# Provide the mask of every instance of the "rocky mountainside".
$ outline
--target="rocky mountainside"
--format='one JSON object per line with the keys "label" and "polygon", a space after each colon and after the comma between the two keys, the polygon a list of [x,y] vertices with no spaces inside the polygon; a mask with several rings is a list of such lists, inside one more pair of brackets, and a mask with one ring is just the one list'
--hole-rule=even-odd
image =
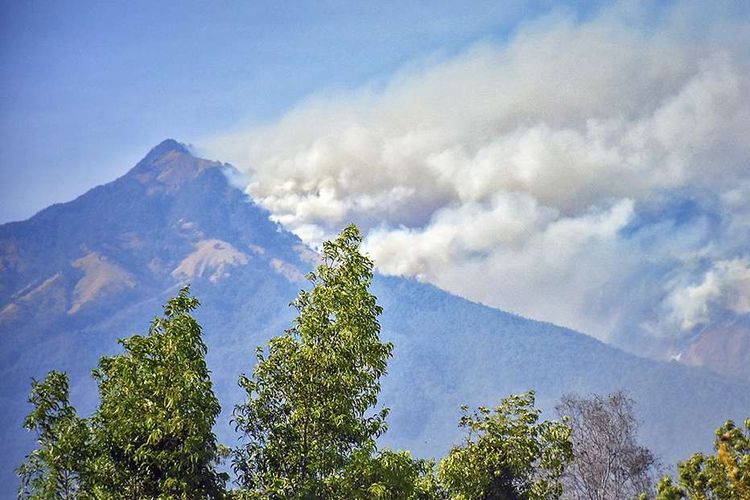
{"label": "rocky mountainside", "polygon": [[[50,206],[30,219],[0,226],[0,415],[3,447],[0,496],[12,497],[16,483],[12,473],[34,442],[21,428],[31,377],[42,377],[50,369],[66,369],[71,377],[73,402],[87,415],[96,405],[96,388],[88,375],[101,355],[118,351],[117,338],[144,331],[164,300],[187,281],[203,304],[198,314],[209,346],[208,361],[224,411],[217,430],[221,439],[230,446],[235,438],[228,423],[232,406],[242,397],[235,383],[239,373],[252,370],[254,348],[285,329],[294,315],[288,304],[305,285],[304,275],[314,264],[316,255],[291,234],[269,220],[269,215],[229,181],[235,172],[227,165],[193,157],[185,147],[169,139],[156,147],[126,175],[109,184],[97,187],[72,202]],[[404,279],[377,277],[374,290],[385,310],[382,320],[383,336],[395,343],[395,353],[383,385],[382,402],[392,409],[384,445],[410,449],[420,456],[441,456],[459,435],[456,425],[461,403],[492,405],[509,393],[536,388],[540,406],[550,410],[563,392],[602,392],[625,388],[638,401],[644,439],[668,464],[696,450],[710,448],[713,429],[729,418],[740,419],[750,415],[750,393],[744,384],[701,368],[643,360],[573,331],[530,320],[470,302],[427,285]]]}
{"label": "rocky mountainside", "polygon": [[703,329],[680,355],[680,361],[691,366],[705,367],[723,375],[736,378],[750,384],[750,315],[743,315],[738,317],[713,324]]}

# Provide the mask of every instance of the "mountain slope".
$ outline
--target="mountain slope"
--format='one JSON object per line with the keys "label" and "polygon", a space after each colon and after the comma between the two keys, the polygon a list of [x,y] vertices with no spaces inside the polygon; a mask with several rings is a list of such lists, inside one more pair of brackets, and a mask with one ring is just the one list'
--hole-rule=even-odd
{"label": "mountain slope", "polygon": [[[267,213],[229,183],[230,166],[195,158],[182,146],[170,139],[157,146],[125,176],[65,204],[53,205],[26,221],[0,226],[0,418],[4,447],[0,495],[12,495],[16,483],[12,471],[33,443],[20,428],[31,377],[42,377],[50,369],[66,369],[71,375],[73,400],[85,415],[96,405],[96,389],[88,374],[101,355],[117,351],[116,338],[144,331],[164,300],[187,280],[203,304],[198,314],[209,346],[208,361],[224,411],[218,432],[228,445],[235,439],[228,423],[231,407],[242,397],[235,384],[239,373],[252,370],[254,348],[287,328],[294,312],[287,306],[304,283],[303,276],[316,258],[297,238],[270,221]],[[615,349],[576,332],[491,309],[408,279],[378,277],[373,288],[385,310],[382,318],[383,336],[395,343],[395,353],[383,385],[382,402],[391,407],[390,428],[382,443],[409,449],[426,456],[443,454],[458,435],[456,425],[460,403],[493,405],[506,394],[536,388],[541,406],[549,410],[564,391],[601,392],[624,388],[639,402],[645,442],[670,462],[700,448],[709,448],[713,429],[727,418],[741,418],[750,413],[750,395],[741,384],[701,369],[644,360]]]}
{"label": "mountain slope", "polygon": [[750,322],[750,315],[744,315],[733,319],[716,323],[704,328],[680,355],[680,361],[691,366],[704,366],[725,376],[738,378],[750,384]]}

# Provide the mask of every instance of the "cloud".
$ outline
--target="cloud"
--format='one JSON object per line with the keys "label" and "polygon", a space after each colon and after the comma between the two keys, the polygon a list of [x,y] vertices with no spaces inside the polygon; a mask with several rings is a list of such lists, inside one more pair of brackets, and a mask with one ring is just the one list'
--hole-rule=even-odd
{"label": "cloud", "polygon": [[489,207],[464,206],[459,209],[440,211],[426,228],[420,229],[403,228],[394,230],[382,228],[371,231],[366,248],[385,274],[412,275],[487,304],[498,305],[527,316],[553,318],[559,324],[576,324],[585,331],[600,331],[603,325],[596,319],[578,317],[588,298],[609,284],[611,267],[619,262],[618,248],[611,243],[618,231],[626,225],[632,216],[633,204],[631,200],[622,200],[605,210],[593,210],[589,213],[570,218],[560,217],[552,210],[538,206],[534,200],[526,195],[497,196]]}
{"label": "cloud", "polygon": [[701,283],[677,288],[673,290],[669,298],[669,304],[671,308],[672,319],[679,323],[683,330],[689,330],[699,325],[704,325],[710,322],[717,312],[740,314],[750,313],[750,259],[742,258],[716,262],[710,270],[706,272]]}
{"label": "cloud", "polygon": [[209,148],[215,156],[230,159],[250,176],[247,191],[280,222],[314,245],[354,220],[367,232],[366,246],[382,272],[416,277],[472,299],[529,316],[566,325],[637,351],[634,339],[657,342],[721,313],[741,313],[743,307],[730,307],[735,293],[746,293],[747,280],[728,286],[703,282],[692,288],[710,268],[715,280],[730,280],[727,262],[747,262],[750,216],[746,201],[750,190],[750,125],[748,29],[714,12],[708,16],[693,4],[661,12],[657,21],[647,19],[636,9],[616,6],[583,23],[555,13],[523,26],[505,43],[481,42],[453,58],[412,64],[384,83],[342,93],[310,97],[272,124],[214,138]]}

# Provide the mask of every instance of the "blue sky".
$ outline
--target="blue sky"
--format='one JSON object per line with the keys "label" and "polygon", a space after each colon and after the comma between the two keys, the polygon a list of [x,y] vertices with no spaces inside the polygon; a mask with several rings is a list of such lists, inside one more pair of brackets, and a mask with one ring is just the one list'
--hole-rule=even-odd
{"label": "blue sky", "polygon": [[415,277],[489,305],[576,329],[630,350],[659,357],[677,355],[701,330],[750,314],[750,70],[750,3],[743,1],[684,1],[554,2],[216,2],[1,2],[0,28],[0,223],[27,218],[50,203],[65,201],[124,173],[153,146],[168,136],[192,145],[203,157],[231,162],[246,174],[247,192],[312,247],[353,220],[366,232],[365,244],[382,273]]}
{"label": "blue sky", "polygon": [[[148,148],[169,136],[188,143],[224,130],[272,119],[308,95],[336,88],[348,88],[386,77],[407,62],[458,51],[480,39],[503,39],[521,22],[547,12],[555,2],[475,2],[469,9],[464,2],[143,2],[4,1],[0,9],[0,221],[21,220],[53,202],[69,200],[93,186],[113,179],[140,158]],[[580,16],[589,15],[591,8],[581,9],[572,4],[566,8]]]}

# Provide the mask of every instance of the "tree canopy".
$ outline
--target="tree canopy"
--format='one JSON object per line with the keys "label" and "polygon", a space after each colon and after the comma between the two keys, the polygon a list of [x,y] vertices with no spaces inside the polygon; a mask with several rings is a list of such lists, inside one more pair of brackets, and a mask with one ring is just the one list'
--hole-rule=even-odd
{"label": "tree canopy", "polygon": [[84,420],[78,417],[75,409],[69,402],[69,382],[66,373],[51,371],[42,382],[33,380],[29,402],[34,408],[24,421],[24,428],[37,433],[38,448],[33,451],[18,470],[21,481],[19,496],[37,499],[59,498],[64,499],[75,499],[86,487],[89,442],[89,429]]}
{"label": "tree canopy", "polygon": [[299,313],[290,329],[269,341],[267,353],[259,348],[255,367],[250,377],[242,376],[239,383],[247,392],[247,401],[234,409],[234,422],[245,437],[245,444],[235,453],[234,466],[243,488],[258,494],[287,496],[294,498],[319,498],[335,496],[338,479],[345,467],[360,451],[374,448],[374,439],[385,431],[388,409],[372,410],[377,403],[381,376],[385,374],[392,344],[381,341],[378,318],[382,310],[369,290],[372,279],[373,262],[358,251],[361,235],[355,226],[349,226],[334,240],[324,243],[322,251],[323,262],[307,277],[313,286],[310,291],[301,291],[293,304]]}
{"label": "tree canopy", "polygon": [[480,407],[469,414],[468,407],[463,407],[464,414],[460,421],[460,426],[468,430],[463,445],[454,447],[441,462],[439,468],[439,477],[451,499],[460,500],[491,499],[522,499],[537,500],[558,498],[562,492],[561,476],[566,465],[572,458],[569,427],[563,422],[553,421],[538,422],[541,412],[534,407],[535,398],[534,391],[523,394],[509,396],[493,411],[486,407]]}
{"label": "tree canopy", "polygon": [[744,429],[738,426],[731,420],[726,422],[716,430],[716,436],[714,444],[716,455],[695,454],[687,460],[678,464],[677,483],[670,477],[664,477],[657,487],[657,500],[669,500],[694,499],[698,500],[713,499],[729,500],[750,498],[750,417],[744,421]]}
{"label": "tree canopy", "polygon": [[93,374],[99,385],[100,404],[91,422],[99,454],[96,462],[100,484],[105,492],[133,497],[172,497],[209,498],[216,497],[222,489],[225,478],[215,471],[214,463],[219,455],[213,427],[221,408],[214,393],[205,359],[207,349],[202,339],[202,328],[190,314],[199,304],[186,287],[164,305],[164,315],[153,320],[146,336],[136,335],[121,341],[125,353],[102,359]]}

